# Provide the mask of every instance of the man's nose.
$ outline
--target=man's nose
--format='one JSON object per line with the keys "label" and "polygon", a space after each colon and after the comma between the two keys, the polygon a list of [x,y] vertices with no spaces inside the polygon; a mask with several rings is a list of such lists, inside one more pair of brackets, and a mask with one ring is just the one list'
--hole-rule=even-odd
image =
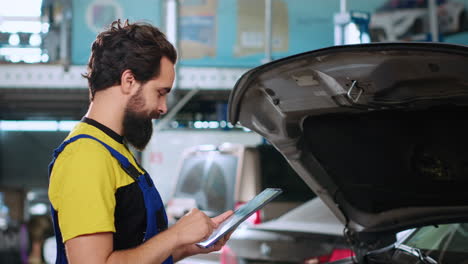
{"label": "man's nose", "polygon": [[166,98],[163,98],[160,102],[160,103],[158,107],[159,114],[163,115],[167,113],[167,103]]}

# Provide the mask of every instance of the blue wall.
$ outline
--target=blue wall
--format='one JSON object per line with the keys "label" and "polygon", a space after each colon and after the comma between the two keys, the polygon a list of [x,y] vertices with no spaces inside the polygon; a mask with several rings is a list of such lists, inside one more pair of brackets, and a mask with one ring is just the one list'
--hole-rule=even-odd
{"label": "blue wall", "polygon": [[[181,34],[186,34],[190,32],[191,36],[179,36],[181,41],[194,37],[191,31],[198,28],[202,37],[204,27],[214,27],[211,32],[215,32],[216,36],[212,45],[205,48],[211,51],[200,52],[207,40],[201,41],[191,48],[187,54],[196,56],[183,56],[179,64],[185,66],[255,67],[259,65],[264,57],[263,48],[243,53],[235,52],[239,44],[239,26],[243,21],[238,21],[238,9],[243,5],[263,4],[264,0],[216,0],[213,12],[207,11],[199,13],[204,18],[200,23],[200,27],[187,23],[187,28],[180,30]],[[287,42],[286,47],[273,52],[273,59],[275,59],[311,50],[332,46],[334,42],[333,14],[339,11],[339,0],[273,0],[274,6],[279,4],[285,7],[284,17],[273,17],[274,21],[280,21],[284,25]],[[72,48],[72,64],[86,64],[89,56],[90,46],[97,33],[92,31],[86,23],[86,15],[89,4],[97,1],[85,0],[74,0]],[[128,18],[132,21],[145,19],[157,26],[161,25],[161,8],[163,0],[112,0],[122,7],[124,18]],[[348,9],[368,12],[372,13],[386,1],[382,0],[348,0]],[[468,33],[462,33],[449,37],[445,37],[443,41],[452,43],[463,44],[468,44]],[[263,17],[263,12],[252,14],[246,18],[257,22],[252,27],[263,27],[262,21],[259,16]],[[184,3],[194,4],[205,3],[210,0],[180,0]],[[464,3],[468,7],[468,0],[457,0]],[[193,18],[193,13],[188,12]],[[210,21],[215,21],[212,25]],[[183,51],[180,47],[179,51]]]}
{"label": "blue wall", "polygon": [[[289,46],[287,51],[279,52],[273,52],[273,60],[290,55],[333,45],[334,41],[334,37],[333,14],[339,11],[339,0],[273,0],[285,2],[287,6],[288,32]],[[244,56],[234,56],[233,49],[236,43],[237,27],[238,23],[237,16],[238,1],[252,1],[250,0],[219,0],[217,9],[218,25],[218,33],[216,57],[211,57],[196,59],[182,60],[179,64],[187,66],[212,66],[253,67],[259,65],[264,57],[264,53],[260,53]],[[381,5],[385,1],[381,0],[351,0],[348,7],[352,10],[357,10],[371,12]]]}
{"label": "blue wall", "polygon": [[[279,52],[273,52],[273,60],[294,54],[326,47],[334,45],[334,30],[333,17],[335,13],[339,12],[340,5],[340,0],[272,0],[275,1],[281,1],[287,4],[287,16],[289,45],[287,51]],[[238,2],[247,0],[219,0],[218,13],[218,35],[217,56],[210,58],[183,60],[179,64],[189,66],[241,66],[253,67],[259,65],[264,57],[264,53],[259,53],[246,56],[237,57],[233,55],[233,48],[236,43],[236,27],[239,23],[237,15]],[[362,11],[372,13],[386,1],[384,0],[348,0],[348,10]],[[451,43],[462,44],[468,44],[468,33],[462,33],[456,35],[445,37],[443,41]],[[468,0],[459,0],[468,6]]]}
{"label": "blue wall", "polygon": [[[72,6],[73,10],[72,15],[72,64],[79,65],[87,64],[90,53],[91,45],[98,33],[94,28],[103,28],[117,18],[128,18],[130,22],[141,21],[145,21],[157,26],[161,24],[161,4],[162,0],[110,0],[101,1],[97,0],[72,0]],[[105,8],[99,6],[100,2],[105,3],[114,3],[115,8]],[[93,11],[95,15],[92,15]]]}

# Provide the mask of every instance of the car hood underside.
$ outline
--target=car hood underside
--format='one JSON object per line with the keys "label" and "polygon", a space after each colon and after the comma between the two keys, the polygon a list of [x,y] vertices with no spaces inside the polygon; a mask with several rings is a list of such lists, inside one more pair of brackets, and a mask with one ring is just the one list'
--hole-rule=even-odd
{"label": "car hood underside", "polygon": [[260,66],[244,74],[236,84],[229,101],[229,118],[232,124],[238,123],[262,135],[282,153],[305,182],[346,226],[349,237],[370,243],[389,243],[381,238],[391,237],[398,231],[412,227],[432,224],[468,221],[468,48],[454,45],[427,43],[385,43],[334,47],[300,54]]}

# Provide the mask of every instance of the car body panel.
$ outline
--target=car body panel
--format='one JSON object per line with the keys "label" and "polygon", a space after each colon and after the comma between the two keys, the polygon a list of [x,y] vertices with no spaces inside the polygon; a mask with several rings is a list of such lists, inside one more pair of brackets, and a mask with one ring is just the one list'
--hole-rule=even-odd
{"label": "car body panel", "polygon": [[248,232],[242,229],[238,229],[233,235],[229,241],[227,246],[235,253],[238,258],[244,259],[270,261],[274,263],[278,261],[287,261],[291,263],[295,262],[299,263],[310,257],[317,257],[331,253],[335,247],[345,248],[348,247],[345,241],[344,237],[320,234],[297,233],[293,233],[273,231],[251,230]]}
{"label": "car body panel", "polygon": [[241,259],[268,261],[270,263],[276,263],[280,261],[286,261],[289,263],[302,263],[304,260],[329,254],[336,248],[347,248],[348,246],[343,236],[343,231],[344,227],[323,203],[320,199],[315,198],[307,202],[277,218],[258,225],[247,227],[242,227],[235,231],[229,240],[227,245],[236,256]]}
{"label": "car body panel", "polygon": [[331,235],[342,236],[344,227],[342,223],[337,219],[320,199],[315,198],[292,210],[278,218],[255,226],[253,229],[272,231],[284,231],[289,232],[310,233]]}
{"label": "car body panel", "polygon": [[[468,220],[468,193],[463,189],[468,178],[463,169],[467,143],[464,135],[468,134],[465,117],[468,101],[468,47],[436,43],[382,43],[331,47],[284,58],[258,67],[246,73],[238,81],[229,99],[229,121],[234,124],[239,123],[263,136],[279,150],[310,188],[319,196],[350,232],[349,236],[375,245],[394,242],[394,233],[413,227],[430,224]],[[427,167],[426,157],[441,166],[434,168]],[[443,146],[449,146],[451,151],[445,151]]]}

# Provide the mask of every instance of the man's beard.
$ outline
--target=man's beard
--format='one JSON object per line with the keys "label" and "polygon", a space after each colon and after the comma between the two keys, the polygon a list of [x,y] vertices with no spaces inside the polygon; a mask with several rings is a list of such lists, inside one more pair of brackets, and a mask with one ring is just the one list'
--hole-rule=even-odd
{"label": "man's beard", "polygon": [[145,113],[138,112],[138,109],[144,108],[145,102],[141,90],[131,98],[125,112],[123,123],[123,135],[127,142],[134,146],[137,149],[141,151],[146,147],[150,140],[153,132],[152,120],[152,116],[145,116]]}
{"label": "man's beard", "polygon": [[137,149],[141,151],[145,149],[151,138],[153,130],[152,122],[151,118],[145,117],[131,110],[127,109],[125,113],[123,125],[124,132],[123,130],[124,137],[129,144],[133,145]]}

